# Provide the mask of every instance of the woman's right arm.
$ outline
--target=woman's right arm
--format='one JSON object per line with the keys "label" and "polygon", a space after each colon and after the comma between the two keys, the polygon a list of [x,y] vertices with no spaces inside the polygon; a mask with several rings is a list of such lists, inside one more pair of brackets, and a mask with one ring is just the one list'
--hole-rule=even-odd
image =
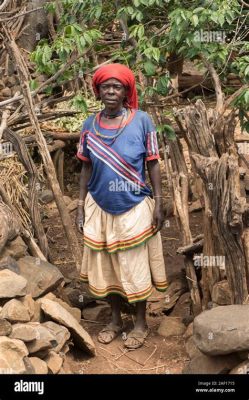
{"label": "woman's right arm", "polygon": [[84,204],[86,196],[88,192],[88,183],[90,179],[92,172],[92,163],[90,162],[83,162],[82,168],[80,176],[80,183],[79,198],[79,202],[76,215],[76,224],[77,228],[80,233],[83,233],[84,217],[85,219],[84,210]]}

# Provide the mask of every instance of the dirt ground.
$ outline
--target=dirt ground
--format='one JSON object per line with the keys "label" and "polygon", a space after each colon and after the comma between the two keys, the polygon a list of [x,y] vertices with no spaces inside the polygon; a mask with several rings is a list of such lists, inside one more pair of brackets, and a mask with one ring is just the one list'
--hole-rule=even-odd
{"label": "dirt ground", "polygon": [[[158,328],[163,317],[162,313],[158,312],[153,316],[148,313],[147,320],[150,332],[143,347],[137,350],[127,351],[123,345],[123,341],[121,336],[108,345],[101,344],[97,340],[97,334],[109,321],[109,317],[101,321],[82,322],[83,326],[91,336],[96,346],[97,355],[94,357],[87,356],[84,352],[72,347],[70,351],[66,356],[66,363],[69,369],[75,374],[180,374],[188,359],[184,344],[184,339],[178,336],[172,337],[167,339],[157,333]],[[70,278],[74,276],[75,272],[70,252],[66,244],[65,235],[63,230],[54,204],[50,203],[44,209],[44,219],[43,221],[48,238],[51,251],[51,262],[57,266],[66,278]],[[184,264],[183,257],[176,254],[176,250],[181,244],[180,233],[174,217],[166,217],[167,221],[167,225],[162,229],[161,233],[167,274],[169,282],[184,274]],[[73,199],[78,198],[78,174],[73,174],[66,185],[65,195],[69,196]],[[201,234],[202,221],[201,212],[195,212],[190,214],[191,230],[193,235]],[[124,332],[128,333],[133,328],[133,316],[130,314],[123,314],[124,325]],[[162,298],[165,294],[154,291],[151,297]],[[70,213],[74,222],[75,211]],[[79,240],[83,239],[79,233]],[[165,181],[165,177],[163,176],[163,185]]]}

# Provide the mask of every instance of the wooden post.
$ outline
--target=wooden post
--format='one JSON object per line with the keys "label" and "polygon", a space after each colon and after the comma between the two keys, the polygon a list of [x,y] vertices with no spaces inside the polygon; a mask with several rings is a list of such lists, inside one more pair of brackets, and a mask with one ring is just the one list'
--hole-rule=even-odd
{"label": "wooden post", "polygon": [[186,130],[186,135],[193,167],[203,181],[203,193],[205,206],[204,223],[204,256],[216,257],[215,265],[210,265],[204,273],[202,278],[203,282],[203,290],[209,289],[209,294],[205,293],[204,306],[206,306],[213,284],[220,280],[221,272],[220,267],[221,259],[224,255],[226,275],[232,295],[232,303],[242,304],[248,296],[248,265],[247,222],[248,209],[246,203],[246,199],[241,197],[240,192],[239,169],[238,157],[233,139],[235,123],[231,115],[224,117],[218,115],[211,127],[205,105],[199,99],[195,106],[187,106],[183,113]]}

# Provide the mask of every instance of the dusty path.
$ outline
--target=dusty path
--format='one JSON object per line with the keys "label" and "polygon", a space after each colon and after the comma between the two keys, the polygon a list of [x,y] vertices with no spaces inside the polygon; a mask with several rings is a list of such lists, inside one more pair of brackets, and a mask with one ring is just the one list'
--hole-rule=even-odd
{"label": "dusty path", "polygon": [[[123,345],[123,341],[121,336],[108,345],[101,344],[97,340],[97,334],[101,328],[101,325],[95,325],[88,323],[84,323],[84,326],[91,335],[96,345],[97,352],[97,356],[93,358],[86,357],[83,353],[76,350],[76,349],[67,354],[67,361],[70,368],[74,373],[83,374],[179,374],[187,361],[187,356],[184,347],[184,340],[179,337],[173,337],[167,340],[157,333],[157,329],[160,323],[161,317],[147,317],[148,325],[151,330],[144,347],[127,352]],[[126,326],[128,330],[132,328],[132,321],[130,316],[126,316]]]}

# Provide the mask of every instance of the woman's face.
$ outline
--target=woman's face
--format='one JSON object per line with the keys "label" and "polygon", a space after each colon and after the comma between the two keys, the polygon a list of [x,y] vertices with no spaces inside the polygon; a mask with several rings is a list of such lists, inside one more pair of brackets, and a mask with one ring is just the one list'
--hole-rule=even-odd
{"label": "woman's face", "polygon": [[99,85],[99,92],[100,98],[106,107],[110,109],[117,109],[122,107],[124,99],[125,99],[127,90],[119,80],[112,78],[105,81]]}

